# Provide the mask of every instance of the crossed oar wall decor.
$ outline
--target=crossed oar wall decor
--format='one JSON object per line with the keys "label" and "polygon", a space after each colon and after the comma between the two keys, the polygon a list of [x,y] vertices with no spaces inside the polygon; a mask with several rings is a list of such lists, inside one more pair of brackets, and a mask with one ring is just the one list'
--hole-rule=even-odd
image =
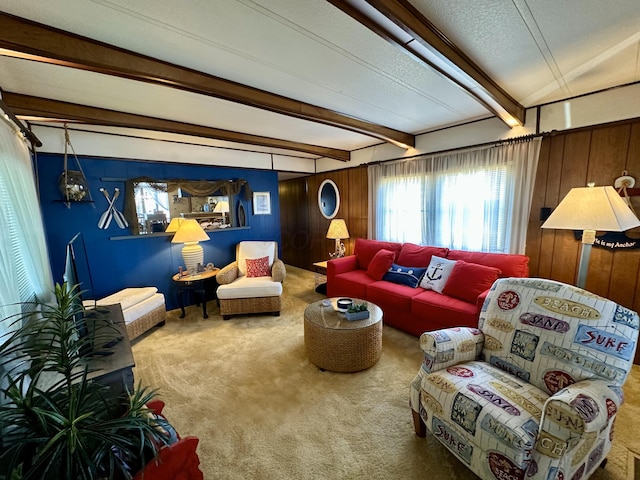
{"label": "crossed oar wall decor", "polygon": [[115,187],[113,198],[111,198],[107,190],[103,188],[100,188],[108,203],[108,208],[101,216],[98,223],[98,228],[103,229],[107,229],[114,218],[119,228],[124,229],[128,227],[128,223],[124,215],[116,208],[115,203],[120,193],[120,189]]}

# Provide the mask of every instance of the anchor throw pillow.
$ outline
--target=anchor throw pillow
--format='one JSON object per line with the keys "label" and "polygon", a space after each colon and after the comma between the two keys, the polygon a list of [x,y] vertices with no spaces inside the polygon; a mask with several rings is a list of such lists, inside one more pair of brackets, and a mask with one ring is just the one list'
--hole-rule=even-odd
{"label": "anchor throw pillow", "polygon": [[420,283],[420,287],[429,290],[433,290],[439,293],[442,293],[446,283],[456,263],[456,261],[443,258],[434,255],[431,259],[430,263]]}

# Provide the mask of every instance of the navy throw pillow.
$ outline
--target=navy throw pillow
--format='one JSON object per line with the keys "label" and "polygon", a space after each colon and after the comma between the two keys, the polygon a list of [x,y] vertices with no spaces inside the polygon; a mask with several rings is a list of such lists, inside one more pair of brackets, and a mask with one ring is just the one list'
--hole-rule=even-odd
{"label": "navy throw pillow", "polygon": [[407,267],[398,265],[393,263],[382,279],[391,282],[408,286],[414,288],[418,286],[427,268],[415,267]]}

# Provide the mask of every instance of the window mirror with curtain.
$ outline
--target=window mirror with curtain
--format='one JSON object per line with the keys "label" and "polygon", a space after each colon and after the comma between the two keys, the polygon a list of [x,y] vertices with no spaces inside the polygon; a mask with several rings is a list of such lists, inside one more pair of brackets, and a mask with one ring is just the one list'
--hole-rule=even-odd
{"label": "window mirror with curtain", "polygon": [[504,253],[524,253],[528,219],[541,141],[540,137],[519,140],[506,144],[432,155],[427,155],[370,166],[368,170],[369,184],[369,237],[381,240],[441,246],[456,249]]}
{"label": "window mirror with curtain", "polygon": [[[197,220],[205,230],[210,230],[238,226],[235,198],[241,204],[250,200],[252,193],[247,181],[243,179],[214,181],[179,179],[160,180],[148,177],[138,177],[126,180],[124,213],[129,223],[132,235],[160,233],[165,231],[167,226],[173,218],[192,218]],[[243,191],[243,197],[238,196]]]}

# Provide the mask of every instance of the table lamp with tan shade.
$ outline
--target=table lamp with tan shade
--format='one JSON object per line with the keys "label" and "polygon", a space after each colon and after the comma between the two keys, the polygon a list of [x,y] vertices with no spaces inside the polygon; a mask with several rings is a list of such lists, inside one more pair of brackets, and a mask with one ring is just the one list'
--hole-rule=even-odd
{"label": "table lamp with tan shade", "polygon": [[326,238],[331,239],[335,239],[335,252],[329,255],[331,259],[343,257],[345,254],[345,248],[344,244],[339,240],[349,238],[349,233],[344,219],[332,219],[326,237]]}
{"label": "table lamp with tan shade", "polygon": [[180,217],[174,217],[176,218],[172,218],[170,222],[165,231],[165,232],[169,233],[173,233],[177,232],[180,226],[184,220],[184,218]]}
{"label": "table lamp with tan shade", "polygon": [[182,254],[186,269],[189,273],[193,273],[197,272],[198,264],[204,264],[204,256],[202,246],[197,243],[201,241],[206,241],[210,239],[207,233],[203,230],[198,222],[194,219],[183,219],[171,242],[174,243],[184,243]]}
{"label": "table lamp with tan shade", "polygon": [[225,215],[225,214],[229,212],[229,203],[226,201],[219,201],[216,205],[213,211],[216,213],[222,213],[222,225],[226,224]]}
{"label": "table lamp with tan shade", "polygon": [[585,288],[589,262],[592,246],[595,241],[596,231],[607,231],[622,232],[640,226],[640,221],[612,186],[595,187],[592,183],[587,187],[572,188],[540,228],[583,230],[581,254],[576,285],[581,288]]}

